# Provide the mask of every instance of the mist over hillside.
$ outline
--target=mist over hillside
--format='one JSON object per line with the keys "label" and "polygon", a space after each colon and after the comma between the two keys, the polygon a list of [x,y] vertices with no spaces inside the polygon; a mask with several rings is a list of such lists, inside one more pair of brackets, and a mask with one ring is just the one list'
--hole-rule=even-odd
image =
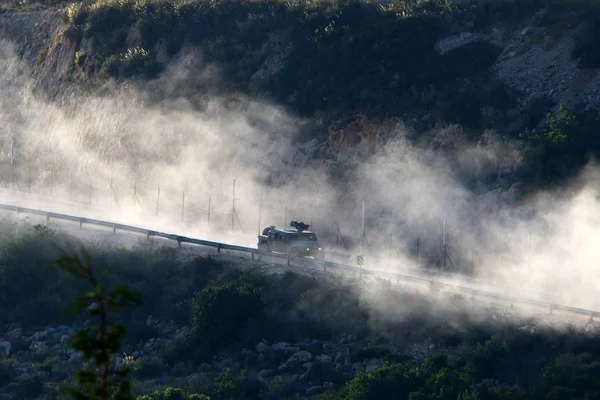
{"label": "mist over hillside", "polygon": [[[163,216],[163,228],[252,246],[261,225],[287,225],[290,219],[311,221],[323,240],[332,238],[338,223],[348,242],[358,243],[363,201],[371,264],[382,269],[414,265],[417,240],[422,264],[440,267],[444,225],[456,270],[487,276],[531,267],[532,259],[546,266],[559,250],[546,244],[569,238],[578,244],[562,251],[568,263],[578,264],[582,253],[593,261],[595,253],[572,232],[594,230],[578,210],[595,214],[594,168],[585,157],[596,149],[590,140],[598,123],[593,96],[585,109],[573,108],[560,115],[557,104],[569,93],[575,104],[598,83],[589,62],[583,67],[589,84],[580,94],[573,85],[546,99],[544,89],[527,87],[543,73],[550,88],[565,83],[562,64],[525,80],[521,72],[536,52],[550,62],[552,54],[567,54],[569,47],[546,48],[535,43],[552,32],[579,43],[579,53],[594,58],[574,28],[563,28],[562,5],[527,3],[514,10],[489,3],[471,15],[465,5],[447,8],[433,1],[427,8],[394,1],[384,8],[361,2],[286,5],[274,2],[156,4],[123,2],[77,3],[59,11],[7,11],[0,17],[3,36],[1,77],[2,93],[3,178],[4,186],[110,209],[114,219],[143,223],[147,214]],[[548,279],[541,269],[529,289]],[[569,18],[576,20],[588,9],[577,6]],[[387,24],[374,34],[368,31],[379,23]],[[581,19],[582,27],[592,29],[594,23]],[[408,35],[420,32],[427,35],[411,40]],[[215,20],[199,29],[195,22]],[[535,137],[520,136],[528,127]],[[353,39],[352,47],[344,42],[344,34]],[[232,198],[235,179],[235,216]]]}
{"label": "mist over hillside", "polygon": [[[596,0],[374,1],[203,1],[107,0],[66,3],[42,0],[36,3],[1,0],[0,17],[0,202],[140,226],[172,233],[253,247],[265,226],[287,227],[292,219],[310,223],[326,249],[326,259],[351,264],[364,252],[364,268],[412,274],[420,267],[457,273],[456,284],[470,277],[479,289],[599,311],[600,254],[596,241],[600,224],[598,155],[600,120],[600,11]],[[90,327],[81,314],[70,318],[60,313],[70,299],[90,288],[50,266],[65,246],[73,250],[79,239],[90,248],[93,267],[113,266],[106,285],[125,283],[144,295],[144,304],[120,313],[128,333],[112,362],[132,367],[136,400],[399,399],[557,399],[598,397],[597,358],[600,354],[597,321],[541,312],[525,320],[528,310],[487,304],[446,291],[374,279],[357,279],[311,268],[277,264],[108,232],[11,214],[0,222],[0,399],[52,399],[86,362],[67,342],[79,328]],[[362,240],[363,210],[366,239]]]}

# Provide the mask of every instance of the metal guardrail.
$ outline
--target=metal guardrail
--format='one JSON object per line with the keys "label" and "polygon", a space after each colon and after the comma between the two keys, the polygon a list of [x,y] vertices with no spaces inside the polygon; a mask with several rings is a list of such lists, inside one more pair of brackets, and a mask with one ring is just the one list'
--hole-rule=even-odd
{"label": "metal guardrail", "polygon": [[328,268],[353,272],[361,276],[365,275],[393,279],[398,281],[429,283],[434,279],[437,285],[453,289],[459,293],[507,302],[513,306],[519,304],[542,307],[548,309],[551,314],[553,310],[588,316],[591,321],[595,317],[600,317],[600,311],[596,311],[531,299],[520,298],[503,294],[491,292],[442,281],[436,278],[428,277],[418,277],[399,273],[378,271],[327,261],[322,261],[292,257],[288,254],[274,253],[253,248],[205,240],[193,238],[111,222],[100,220],[11,205],[0,204],[0,209],[22,213],[44,216],[48,225],[50,219],[57,219],[75,222],[79,223],[80,229],[86,224],[111,228],[115,234],[117,230],[145,235],[149,237],[158,237],[176,241],[179,247],[184,243],[215,248],[219,251],[226,250],[249,253],[253,261],[258,254],[287,260],[288,267],[292,261],[321,266],[326,273]]}

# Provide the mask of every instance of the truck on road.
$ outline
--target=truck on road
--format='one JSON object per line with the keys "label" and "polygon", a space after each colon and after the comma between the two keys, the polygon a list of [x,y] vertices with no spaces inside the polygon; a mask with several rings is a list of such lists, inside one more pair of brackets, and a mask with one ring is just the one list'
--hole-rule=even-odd
{"label": "truck on road", "polygon": [[310,257],[320,261],[324,261],[325,255],[324,249],[319,242],[316,234],[308,230],[310,225],[292,220],[289,225],[295,229],[278,229],[274,226],[270,226],[264,229],[261,235],[258,235],[258,249],[264,251],[287,254],[293,257],[303,258],[304,257]]}

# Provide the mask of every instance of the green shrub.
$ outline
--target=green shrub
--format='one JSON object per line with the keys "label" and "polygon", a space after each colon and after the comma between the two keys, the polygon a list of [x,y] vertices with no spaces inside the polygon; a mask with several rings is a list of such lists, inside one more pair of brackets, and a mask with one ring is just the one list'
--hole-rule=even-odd
{"label": "green shrub", "polygon": [[425,381],[424,377],[419,376],[417,370],[406,365],[400,364],[385,364],[384,366],[373,371],[369,372],[360,372],[348,383],[344,400],[369,400],[373,399],[388,400],[406,398],[413,392],[422,387]]}
{"label": "green shrub", "polygon": [[135,400],[210,400],[210,397],[202,394],[187,394],[182,390],[178,388],[169,387],[165,389],[160,391],[156,391],[151,394],[139,396]]}
{"label": "green shrub", "polygon": [[473,346],[469,346],[466,348],[463,356],[466,362],[466,370],[477,380],[494,377],[501,360],[509,354],[508,346],[498,337],[496,336],[482,343],[478,343]]}
{"label": "green shrub", "polygon": [[63,299],[74,294],[72,278],[50,268],[51,262],[60,255],[56,243],[62,243],[66,238],[62,235],[55,235],[53,231],[42,225],[33,226],[27,225],[11,226],[3,222],[4,234],[0,242],[0,320],[7,321],[17,321],[22,324],[45,325],[67,320],[62,313],[65,304]]}
{"label": "green shrub", "polygon": [[217,377],[214,382],[212,382],[209,389],[210,397],[216,400],[244,400],[257,399],[262,386],[258,381],[249,378],[248,370],[242,370],[240,373],[234,374],[227,372]]}
{"label": "green shrub", "polygon": [[[121,0],[70,9],[69,20],[73,28],[83,26],[79,31],[80,38],[91,39],[93,49],[85,63],[102,66],[102,77],[126,78],[136,76],[153,79],[161,70],[154,56],[158,42],[166,45],[168,54],[175,55],[185,41],[201,46],[207,61],[219,63],[225,86],[218,90],[265,93],[307,115],[316,111],[351,112],[358,110],[374,116],[396,116],[408,111],[429,110],[448,99],[454,104],[454,95],[461,86],[456,80],[463,77],[474,78],[485,74],[496,59],[500,51],[498,47],[483,41],[472,42],[440,56],[433,46],[445,29],[443,16],[454,11],[447,1],[438,0],[419,3],[396,0],[385,6],[368,1],[316,2],[309,3],[272,0],[225,2],[185,1],[174,4],[169,2]],[[256,84],[251,78],[269,55],[282,50],[265,45],[275,34],[291,42],[291,50],[279,72],[270,79]],[[458,108],[475,127],[479,121],[480,99],[489,97],[485,94],[476,97],[469,103],[466,98]],[[129,61],[121,56],[136,46],[145,50]],[[487,84],[484,78],[475,86],[485,88]],[[127,37],[136,37],[136,43],[127,43]],[[507,107],[508,101],[502,101],[501,108]],[[448,116],[456,110],[448,110]]]}
{"label": "green shrub", "polygon": [[579,171],[591,158],[600,156],[600,142],[596,134],[600,126],[600,111],[591,109],[587,109],[582,105],[569,107],[562,103],[554,115],[549,113],[546,121],[533,136],[528,130],[521,136],[528,141],[529,147],[525,155],[526,168],[521,177],[536,190],[543,187],[560,185]]}
{"label": "green shrub", "polygon": [[228,284],[216,286],[209,286],[196,293],[191,305],[190,328],[191,339],[195,342],[217,347],[232,344],[242,337],[248,321],[255,318],[260,318],[265,304],[262,291],[258,288],[244,282],[233,282]]}

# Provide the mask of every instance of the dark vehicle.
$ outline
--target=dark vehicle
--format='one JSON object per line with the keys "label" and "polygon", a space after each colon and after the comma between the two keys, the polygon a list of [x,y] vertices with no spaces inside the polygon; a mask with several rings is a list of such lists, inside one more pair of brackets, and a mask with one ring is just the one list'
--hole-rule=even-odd
{"label": "dark vehicle", "polygon": [[293,257],[312,257],[316,260],[323,261],[326,253],[319,243],[317,236],[314,232],[308,231],[309,225],[304,223],[292,220],[289,225],[296,229],[283,230],[285,229],[278,229],[274,226],[270,226],[264,229],[261,235],[258,236],[258,250],[288,254]]}

